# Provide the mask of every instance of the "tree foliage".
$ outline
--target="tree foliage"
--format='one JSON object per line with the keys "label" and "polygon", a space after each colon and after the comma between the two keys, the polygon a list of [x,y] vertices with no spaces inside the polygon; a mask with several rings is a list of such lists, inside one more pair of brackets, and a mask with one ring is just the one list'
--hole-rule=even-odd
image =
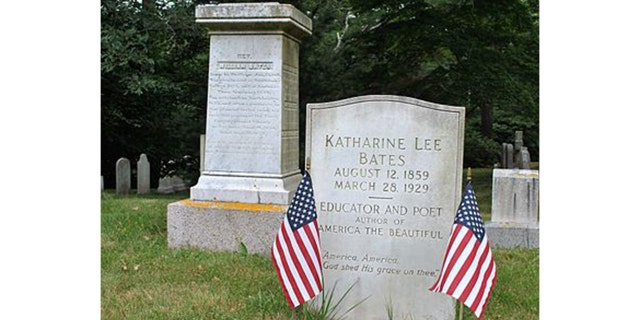
{"label": "tree foliage", "polygon": [[[534,0],[299,0],[279,2],[292,4],[313,19],[313,34],[302,41],[300,83],[301,126],[304,126],[304,109],[308,102],[323,102],[367,94],[397,94],[443,104],[465,106],[467,110],[465,165],[489,165],[498,161],[499,143],[513,141],[514,130],[524,130],[524,141],[535,161],[538,155],[538,1]],[[197,158],[199,135],[204,132],[207,93],[208,43],[206,31],[195,23],[195,6],[202,1],[143,1],[101,0],[102,28],[102,144],[103,174],[108,181],[117,158],[124,156],[134,160],[141,153],[147,153],[153,165],[187,155]]]}
{"label": "tree foliage", "polygon": [[122,156],[135,163],[141,153],[146,153],[152,166],[152,181],[157,181],[160,165],[172,159],[180,159],[186,155],[197,157],[199,146],[199,134],[203,133],[206,110],[208,47],[206,32],[202,27],[194,23],[195,2],[146,1],[142,3],[134,1],[102,0],[101,5],[101,105],[102,173],[105,177],[105,185],[113,183],[115,161]]}
{"label": "tree foliage", "polygon": [[315,3],[314,28],[320,23],[321,32],[314,31],[313,40],[304,42],[301,87],[301,98],[316,102],[334,100],[364,94],[392,94],[409,96],[438,103],[467,107],[467,131],[465,165],[488,165],[497,162],[500,142],[513,141],[514,130],[525,130],[525,142],[536,160],[538,152],[538,2],[521,0],[465,1],[447,0],[398,0],[352,0],[344,2],[328,0]]}

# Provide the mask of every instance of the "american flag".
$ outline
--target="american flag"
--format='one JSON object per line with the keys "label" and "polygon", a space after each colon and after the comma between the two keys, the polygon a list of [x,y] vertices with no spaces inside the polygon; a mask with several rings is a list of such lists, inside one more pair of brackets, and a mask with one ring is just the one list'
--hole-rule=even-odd
{"label": "american flag", "polygon": [[271,249],[272,261],[276,269],[281,286],[288,304],[292,309],[314,297],[322,291],[322,281],[319,231],[311,178],[306,171],[297,189]]}
{"label": "american flag", "polygon": [[436,292],[442,292],[455,298],[471,309],[478,319],[482,319],[485,308],[496,280],[496,267],[481,218],[477,201],[470,181],[467,185],[453,224],[452,231],[445,254],[440,276],[436,282],[429,290]]}

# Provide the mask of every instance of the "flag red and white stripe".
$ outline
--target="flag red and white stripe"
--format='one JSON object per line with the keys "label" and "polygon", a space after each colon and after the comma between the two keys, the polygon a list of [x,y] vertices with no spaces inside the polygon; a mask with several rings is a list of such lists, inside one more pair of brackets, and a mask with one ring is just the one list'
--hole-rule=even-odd
{"label": "flag red and white stripe", "polygon": [[481,320],[496,279],[496,267],[482,221],[473,189],[469,183],[457,212],[445,255],[440,275],[435,284],[428,289],[435,292],[441,292],[456,298],[469,308]]}
{"label": "flag red and white stripe", "polygon": [[273,244],[271,254],[273,263],[286,299],[289,306],[293,308],[313,298],[322,291],[322,277],[319,230],[311,180],[309,174],[305,173],[290,205]]}

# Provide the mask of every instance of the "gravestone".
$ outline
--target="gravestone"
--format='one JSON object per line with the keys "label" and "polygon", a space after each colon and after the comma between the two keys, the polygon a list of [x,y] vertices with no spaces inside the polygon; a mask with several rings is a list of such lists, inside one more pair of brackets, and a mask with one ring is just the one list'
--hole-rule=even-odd
{"label": "gravestone", "polygon": [[502,143],[501,155],[500,168],[507,168],[507,143]]}
{"label": "gravestone", "polygon": [[464,108],[440,105],[406,97],[380,95],[358,97],[329,103],[309,104],[307,110],[306,157],[314,184],[314,191],[320,231],[325,292],[334,292],[334,300],[346,294],[344,301],[338,307],[338,315],[352,306],[359,305],[346,314],[346,319],[387,319],[387,311],[391,310],[397,319],[454,319],[454,301],[447,295],[430,292],[426,289],[437,280],[462,189],[464,130]]}
{"label": "gravestone", "polygon": [[518,153],[516,157],[516,168],[523,169],[530,169],[530,155],[527,147],[522,147],[520,151]]}
{"label": "gravestone", "polygon": [[506,160],[506,164],[505,168],[511,169],[514,168],[514,148],[513,144],[506,143],[506,157],[505,155]]}
{"label": "gravestone", "polygon": [[514,150],[516,154],[521,151],[524,144],[523,141],[523,131],[517,130],[516,132],[515,130],[514,146]]}
{"label": "gravestone", "polygon": [[161,194],[168,194],[173,193],[175,192],[173,186],[173,181],[170,176],[167,176],[159,178],[157,192]]}
{"label": "gravestone", "polygon": [[494,169],[492,184],[492,204],[491,221],[484,225],[492,247],[511,248],[518,247],[539,248],[539,206],[539,177],[538,170],[514,169]]}
{"label": "gravestone", "polygon": [[210,38],[208,95],[203,168],[197,183],[190,190],[190,199],[169,204],[167,216],[168,244],[169,248],[192,247],[221,251],[234,251],[245,250],[251,253],[268,253],[285,211],[301,178],[299,166],[299,111],[298,82],[299,72],[298,53],[301,39],[311,34],[312,21],[292,5],[275,3],[236,3],[232,4],[200,5],[196,7],[196,22],[207,28]]}
{"label": "gravestone", "polygon": [[116,194],[129,194],[131,187],[131,174],[130,161],[125,158],[119,158],[116,163]]}
{"label": "gravestone", "polygon": [[101,174],[100,189],[102,191],[104,191],[104,178]]}
{"label": "gravestone", "polygon": [[299,38],[311,34],[311,20],[291,5],[275,3],[239,3],[235,4],[201,5],[196,7],[196,23],[202,24],[208,29],[210,37],[209,74],[204,169],[197,183],[191,190],[191,200],[275,204],[288,204],[301,178],[298,161],[299,148],[298,83],[299,64],[298,60]]}
{"label": "gravestone", "polygon": [[174,193],[188,189],[188,188],[183,179],[176,175],[171,176],[166,176],[159,179],[158,187],[157,192],[161,194],[169,194]]}
{"label": "gravestone", "polygon": [[146,194],[150,192],[150,165],[146,155],[144,153],[140,155],[140,158],[137,163],[137,194]]}

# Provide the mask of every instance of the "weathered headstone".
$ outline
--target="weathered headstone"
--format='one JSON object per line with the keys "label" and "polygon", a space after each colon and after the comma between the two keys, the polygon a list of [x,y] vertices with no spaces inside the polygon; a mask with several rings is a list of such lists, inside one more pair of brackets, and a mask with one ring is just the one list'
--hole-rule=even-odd
{"label": "weathered headstone", "polygon": [[491,245],[495,247],[538,247],[539,226],[538,222],[539,212],[539,179],[538,170],[512,169],[494,169],[492,185],[492,204],[491,221],[485,225]]}
{"label": "weathered headstone", "polygon": [[530,169],[531,167],[531,163],[530,154],[527,147],[522,147],[521,154],[521,164],[522,162],[521,168],[524,169]]}
{"label": "weathered headstone", "polygon": [[507,143],[502,143],[501,155],[500,168],[507,168],[508,163],[507,156]]}
{"label": "weathered headstone", "polygon": [[196,21],[207,28],[210,36],[209,81],[203,169],[196,185],[191,188],[190,199],[169,204],[167,218],[169,247],[195,247],[221,251],[237,251],[242,249],[252,253],[268,253],[285,211],[301,178],[299,166],[298,53],[301,39],[311,34],[311,19],[291,5],[275,3],[236,3],[196,6]]}
{"label": "weathered headstone", "polygon": [[119,158],[116,163],[116,194],[129,194],[131,187],[131,174],[130,161],[125,158]]}
{"label": "weathered headstone", "polygon": [[140,158],[137,163],[137,194],[146,194],[150,192],[150,165],[146,155],[144,153],[140,155]]}
{"label": "weathered headstone", "polygon": [[184,180],[180,177],[176,175],[171,176],[166,176],[159,179],[158,185],[157,192],[163,194],[169,194],[185,190],[189,189],[188,188]]}
{"label": "weathered headstone", "polygon": [[516,132],[515,130],[514,147],[514,152],[517,153],[521,151],[524,144],[523,141],[523,131],[517,130]]}
{"label": "weathered headstone", "polygon": [[510,169],[514,168],[514,148],[513,144],[509,144],[509,142],[506,146],[506,167],[504,167]]}
{"label": "weathered headstone", "polygon": [[201,23],[208,29],[210,37],[209,80],[204,170],[197,183],[191,190],[191,200],[276,204],[288,204],[301,178],[299,163],[298,76],[299,72],[298,55],[300,38],[311,34],[311,20],[291,5],[275,3],[240,3],[236,4],[201,5],[196,7],[196,23]]}
{"label": "weathered headstone", "polygon": [[338,306],[339,314],[353,306],[359,305],[346,315],[346,319],[387,319],[387,311],[391,310],[398,319],[454,319],[454,302],[450,297],[426,290],[438,277],[456,209],[461,195],[463,170],[464,108],[440,105],[406,97],[392,96],[365,96],[333,102],[307,105],[306,155],[313,181],[321,239],[325,292],[334,292],[334,300],[345,295],[344,301]]}
{"label": "weathered headstone", "polygon": [[516,166],[514,167],[521,169],[530,169],[530,155],[527,147],[522,147],[520,151],[517,153],[516,158]]}
{"label": "weathered headstone", "polygon": [[159,178],[157,192],[161,194],[167,194],[174,193],[175,191],[173,185],[173,180],[171,176],[167,176]]}
{"label": "weathered headstone", "polygon": [[172,189],[173,187],[174,192],[178,192],[180,191],[187,190],[188,188],[186,184],[182,178],[176,175],[177,176],[173,176],[170,178]]}

